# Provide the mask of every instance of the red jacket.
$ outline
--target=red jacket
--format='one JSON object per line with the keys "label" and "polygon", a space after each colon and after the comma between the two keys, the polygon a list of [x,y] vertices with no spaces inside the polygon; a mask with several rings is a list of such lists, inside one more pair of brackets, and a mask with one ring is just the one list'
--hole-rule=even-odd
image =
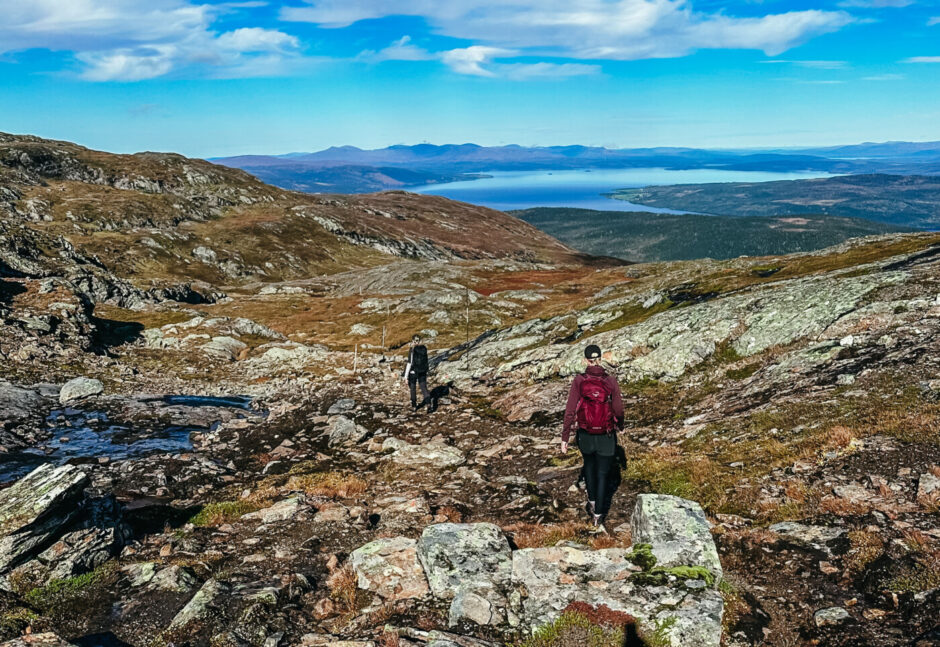
{"label": "red jacket", "polygon": [[624,424],[624,410],[621,392],[616,377],[608,374],[601,366],[588,366],[585,373],[575,376],[570,389],[565,411],[562,438],[563,442],[569,442],[570,436],[577,428],[577,411],[580,400],[580,387],[585,375],[590,375],[604,378],[611,392],[611,405],[617,424],[618,428],[622,429]]}

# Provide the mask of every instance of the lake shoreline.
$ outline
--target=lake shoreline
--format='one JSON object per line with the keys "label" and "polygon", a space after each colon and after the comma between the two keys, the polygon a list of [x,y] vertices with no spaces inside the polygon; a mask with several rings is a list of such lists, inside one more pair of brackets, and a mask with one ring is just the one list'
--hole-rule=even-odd
{"label": "lake shoreline", "polygon": [[618,191],[642,188],[650,186],[666,186],[682,184],[707,184],[744,181],[755,182],[826,177],[831,174],[816,172],[798,172],[730,171],[719,169],[701,169],[673,170],[667,168],[585,169],[574,170],[512,171],[487,171],[480,174],[487,176],[471,180],[418,186],[409,188],[412,192],[439,196],[504,211],[509,211],[541,207],[561,207],[611,211],[641,212],[672,214],[685,214],[694,212],[643,205],[614,197]]}

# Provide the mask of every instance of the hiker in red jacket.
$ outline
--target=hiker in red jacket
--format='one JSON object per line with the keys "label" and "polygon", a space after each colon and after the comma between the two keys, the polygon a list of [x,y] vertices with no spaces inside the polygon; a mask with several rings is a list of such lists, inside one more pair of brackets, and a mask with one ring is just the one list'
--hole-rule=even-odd
{"label": "hiker in red jacket", "polygon": [[609,473],[613,466],[617,443],[617,430],[624,427],[624,411],[621,392],[616,377],[607,373],[600,365],[601,351],[597,345],[589,345],[585,350],[587,367],[584,373],[576,376],[572,383],[566,407],[562,437],[561,453],[567,453],[571,433],[577,428],[576,442],[584,461],[584,475],[588,496],[586,509],[596,527],[601,526],[608,512],[610,497],[608,491]]}

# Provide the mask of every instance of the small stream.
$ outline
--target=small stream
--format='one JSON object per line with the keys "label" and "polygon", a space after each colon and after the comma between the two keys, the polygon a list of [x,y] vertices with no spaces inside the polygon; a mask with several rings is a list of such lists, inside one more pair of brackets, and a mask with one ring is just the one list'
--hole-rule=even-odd
{"label": "small stream", "polygon": [[[84,410],[67,407],[51,411],[45,422],[51,430],[51,437],[37,446],[0,455],[0,484],[12,482],[24,476],[43,463],[63,464],[68,462],[81,463],[97,462],[101,458],[120,460],[158,453],[174,454],[192,450],[191,434],[209,432],[218,426],[218,420],[208,427],[200,425],[182,425],[152,426],[113,423],[106,412]],[[252,409],[252,398],[240,396],[215,397],[180,395],[171,395],[144,401],[179,407],[209,407],[239,409],[246,413],[235,415],[241,419],[251,414],[262,415],[266,413]]]}

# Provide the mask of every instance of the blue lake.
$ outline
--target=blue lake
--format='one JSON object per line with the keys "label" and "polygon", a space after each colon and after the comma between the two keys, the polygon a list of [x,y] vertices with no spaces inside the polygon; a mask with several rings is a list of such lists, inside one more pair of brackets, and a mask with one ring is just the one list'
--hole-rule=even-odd
{"label": "blue lake", "polygon": [[429,185],[408,189],[414,192],[441,196],[505,211],[535,207],[571,207],[601,210],[641,211],[671,213],[676,212],[608,198],[602,195],[618,189],[659,185],[726,182],[753,182],[828,177],[829,174],[818,172],[790,172],[786,173],[718,170],[711,169],[671,170],[660,168],[632,168],[549,171],[502,171],[486,172],[492,177],[476,180]]}

